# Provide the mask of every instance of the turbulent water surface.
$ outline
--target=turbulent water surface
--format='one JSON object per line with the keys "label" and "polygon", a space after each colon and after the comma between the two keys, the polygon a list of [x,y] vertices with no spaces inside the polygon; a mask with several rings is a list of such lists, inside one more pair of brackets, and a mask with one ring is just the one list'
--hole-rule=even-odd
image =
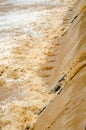
{"label": "turbulent water surface", "polygon": [[[69,29],[71,22],[73,22],[75,15],[73,14],[73,10],[74,4],[77,0],[19,0],[0,0],[0,130],[25,130],[31,128],[37,119],[41,109],[48,104],[50,100],[54,98],[55,94],[49,94],[50,89],[56,85],[58,79],[62,76],[68,72],[68,82],[73,76],[71,70],[68,70],[72,60],[70,57],[72,57],[75,59],[72,54],[76,57],[75,53],[77,52],[76,47],[78,44],[73,43],[73,41],[67,38],[64,39],[63,42],[61,36],[65,35],[66,31]],[[71,42],[68,45],[68,39]],[[79,32],[77,28],[77,36]],[[66,56],[66,52],[69,54]],[[66,45],[66,47],[62,45]],[[65,55],[65,59],[63,58]],[[75,70],[74,71],[75,74]]]}

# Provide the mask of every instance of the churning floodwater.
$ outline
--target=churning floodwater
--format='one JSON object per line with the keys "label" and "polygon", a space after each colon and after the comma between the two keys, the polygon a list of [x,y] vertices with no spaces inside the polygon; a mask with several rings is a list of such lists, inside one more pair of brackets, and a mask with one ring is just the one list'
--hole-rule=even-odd
{"label": "churning floodwater", "polygon": [[[68,38],[70,33],[67,33],[68,36],[62,41],[63,36],[65,35],[70,26],[73,22],[75,20],[73,12],[73,8],[75,0],[46,0],[0,0],[0,130],[25,130],[28,128],[33,126],[39,116],[38,114],[42,108],[47,106],[51,100],[55,97],[54,93],[49,94],[49,90],[54,87],[57,83],[57,79],[60,79],[63,75],[68,73],[68,82],[72,78],[78,69],[73,69],[73,73],[71,68],[73,68],[76,66],[69,67],[72,62],[72,58],[76,57],[77,48],[79,44],[78,39],[75,45],[75,41],[73,47],[73,39]],[[78,38],[79,32],[79,26],[77,26],[78,29],[73,31],[76,34],[72,37],[76,40]],[[84,55],[81,52],[79,57],[83,59]],[[75,60],[73,65],[77,65],[77,60]],[[73,34],[71,30],[71,35]],[[70,41],[70,44],[67,42]],[[81,55],[82,54],[82,58]]]}

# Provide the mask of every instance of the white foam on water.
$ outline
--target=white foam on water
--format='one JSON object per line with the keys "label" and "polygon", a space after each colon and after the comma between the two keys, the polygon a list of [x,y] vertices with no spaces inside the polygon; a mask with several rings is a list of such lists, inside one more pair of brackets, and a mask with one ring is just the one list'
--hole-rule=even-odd
{"label": "white foam on water", "polygon": [[46,4],[54,4],[52,3],[60,4],[62,2],[59,0],[52,0],[54,1],[50,0],[9,0],[9,2],[10,2],[17,5],[24,5],[29,4],[27,5],[32,4],[37,4],[35,3],[39,4],[37,3]]}

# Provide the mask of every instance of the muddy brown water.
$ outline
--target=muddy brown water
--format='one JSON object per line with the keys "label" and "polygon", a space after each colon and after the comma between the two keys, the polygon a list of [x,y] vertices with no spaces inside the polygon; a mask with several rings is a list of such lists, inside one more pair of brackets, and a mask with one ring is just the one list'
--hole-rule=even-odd
{"label": "muddy brown water", "polygon": [[[49,90],[55,86],[57,82],[64,74],[68,73],[67,82],[75,76],[73,75],[78,73],[79,69],[83,68],[85,61],[85,57],[84,40],[86,42],[84,30],[85,26],[82,25],[81,21],[84,21],[81,16],[77,18],[69,29],[69,33],[65,34],[65,41],[62,35],[68,30],[70,23],[70,19],[74,18],[73,15],[73,7],[72,2],[67,3],[63,2],[51,3],[44,3],[40,1],[40,4],[34,3],[30,4],[30,0],[28,4],[23,1],[16,0],[16,2],[11,0],[9,1],[0,1],[0,7],[1,5],[0,12],[1,16],[0,17],[0,130],[24,130],[33,126],[39,116],[37,115],[49,102],[51,100],[55,97],[55,94],[49,94]],[[74,38],[70,40],[70,34]],[[84,35],[82,35],[78,32],[82,32]],[[72,33],[72,29],[75,29]],[[80,64],[77,63],[80,61]]]}

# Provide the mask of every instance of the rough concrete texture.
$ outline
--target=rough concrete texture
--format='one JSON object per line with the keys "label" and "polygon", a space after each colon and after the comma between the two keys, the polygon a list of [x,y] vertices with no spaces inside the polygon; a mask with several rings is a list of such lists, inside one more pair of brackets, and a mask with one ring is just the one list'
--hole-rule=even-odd
{"label": "rough concrete texture", "polygon": [[[62,78],[63,82],[61,84],[63,88],[62,90],[55,98],[47,107],[44,111],[40,116],[33,128],[32,130],[85,130],[86,128],[86,79],[85,81],[86,77],[86,2],[84,1],[83,0],[83,5],[81,1],[75,5],[74,10],[76,12],[78,12],[78,16],[73,19],[70,24],[70,26],[68,30],[65,35],[61,38],[60,43],[60,44],[65,47],[59,50],[62,52],[60,59],[61,57],[60,64],[62,64],[58,66],[59,69],[57,70],[60,76],[63,74],[61,74],[62,72],[67,75],[66,76],[65,78]],[[59,81],[61,82],[61,80],[60,79],[57,83],[58,85]],[[53,88],[52,88],[51,90],[57,90]],[[57,91],[53,91],[51,92],[55,92]]]}

